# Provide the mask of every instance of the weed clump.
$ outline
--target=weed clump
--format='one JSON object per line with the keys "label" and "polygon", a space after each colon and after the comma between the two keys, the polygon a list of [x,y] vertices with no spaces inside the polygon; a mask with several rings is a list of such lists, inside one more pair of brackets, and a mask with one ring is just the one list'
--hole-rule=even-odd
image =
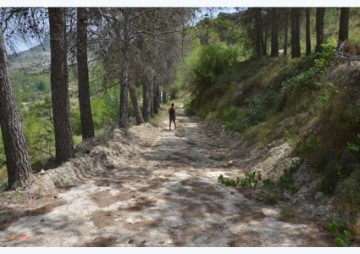
{"label": "weed clump", "polygon": [[280,177],[279,181],[275,182],[269,179],[262,180],[261,172],[249,172],[245,173],[245,177],[243,178],[238,177],[234,179],[225,177],[221,174],[218,178],[218,182],[226,186],[236,187],[244,189],[244,188],[251,189],[258,187],[262,183],[260,188],[257,193],[256,198],[266,203],[271,205],[276,203],[283,198],[284,190],[289,190],[293,195],[297,190],[297,189],[292,178],[294,173],[297,171],[301,164],[301,161],[295,161],[289,168],[284,170],[284,174]]}

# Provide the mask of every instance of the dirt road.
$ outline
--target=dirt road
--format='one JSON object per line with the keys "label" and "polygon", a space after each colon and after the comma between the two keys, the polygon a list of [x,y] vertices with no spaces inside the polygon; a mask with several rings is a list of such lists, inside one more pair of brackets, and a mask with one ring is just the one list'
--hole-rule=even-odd
{"label": "dirt road", "polygon": [[280,221],[281,206],[269,206],[246,198],[240,193],[232,188],[220,185],[217,181],[219,174],[241,175],[242,169],[234,166],[226,167],[216,158],[219,148],[195,119],[186,116],[178,109],[178,129],[169,131],[166,117],[165,116],[160,127],[151,133],[155,138],[153,142],[149,141],[134,153],[126,156],[105,172],[86,176],[82,184],[61,191],[49,205],[37,208],[0,227],[0,246],[241,246],[329,246],[322,229],[309,221],[293,222]]}

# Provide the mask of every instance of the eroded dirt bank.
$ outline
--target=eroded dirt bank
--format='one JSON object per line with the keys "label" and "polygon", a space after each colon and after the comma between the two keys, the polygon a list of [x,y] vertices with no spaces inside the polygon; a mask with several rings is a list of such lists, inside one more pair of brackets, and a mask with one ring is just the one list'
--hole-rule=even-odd
{"label": "eroded dirt bank", "polygon": [[[304,218],[295,219],[289,222],[280,221],[281,205],[269,205],[245,198],[242,194],[232,188],[220,185],[217,181],[218,175],[240,176],[249,164],[267,174],[266,167],[270,162],[264,157],[263,163],[256,163],[248,158],[232,165],[226,165],[222,158],[233,148],[222,146],[214,135],[203,128],[196,119],[187,117],[179,109],[177,130],[167,131],[167,117],[163,119],[161,126],[157,128],[147,125],[133,128],[128,132],[116,130],[113,139],[106,145],[100,145],[91,150],[87,156],[73,160],[59,168],[47,171],[44,175],[38,177],[41,186],[49,192],[54,192],[46,198],[20,205],[13,205],[9,202],[2,203],[1,214],[4,219],[0,225],[0,246],[7,246],[330,246],[329,237],[322,227]],[[281,149],[287,153],[287,146],[281,147],[273,153]],[[287,164],[286,159],[280,162]]]}

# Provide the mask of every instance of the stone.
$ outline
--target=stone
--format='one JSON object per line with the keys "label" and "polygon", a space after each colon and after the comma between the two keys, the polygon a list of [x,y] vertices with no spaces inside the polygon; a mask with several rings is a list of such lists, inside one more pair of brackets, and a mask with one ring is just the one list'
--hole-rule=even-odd
{"label": "stone", "polygon": [[321,192],[317,192],[314,197],[316,201],[318,201],[324,197],[324,194]]}

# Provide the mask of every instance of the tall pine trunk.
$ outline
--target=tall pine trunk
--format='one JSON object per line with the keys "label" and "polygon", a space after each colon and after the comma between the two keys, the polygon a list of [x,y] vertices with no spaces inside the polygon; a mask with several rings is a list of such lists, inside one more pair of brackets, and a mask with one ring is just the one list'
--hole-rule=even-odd
{"label": "tall pine trunk", "polygon": [[155,72],[151,67],[147,67],[145,71],[146,82],[144,82],[143,87],[143,117],[145,122],[147,122],[152,115],[153,117],[154,109],[153,104],[154,96],[154,90]]}
{"label": "tall pine trunk", "polygon": [[258,57],[262,57],[263,55],[263,30],[262,21],[261,8],[254,8],[255,22],[255,55]]}
{"label": "tall pine trunk", "polygon": [[94,128],[92,116],[91,111],[91,107],[89,85],[88,63],[87,50],[87,12],[86,8],[77,8],[77,56],[78,78],[78,92],[80,109],[80,113],[82,134],[82,139],[84,140],[89,138],[94,137]]}
{"label": "tall pine trunk", "polygon": [[167,93],[164,89],[162,92],[162,102],[165,103],[167,102]]}
{"label": "tall pine trunk", "polygon": [[267,47],[268,35],[268,31],[265,29],[263,37],[262,48],[263,56],[266,56],[267,54]]}
{"label": "tall pine trunk", "polygon": [[55,162],[58,166],[59,165],[73,157],[74,157],[74,145],[72,136],[72,132],[70,120],[70,107],[68,91],[68,81],[67,58],[66,26],[65,17],[65,8],[49,8],[50,39],[51,57],[51,82],[52,104],[53,116],[54,122],[56,155]]}
{"label": "tall pine trunk", "polygon": [[348,39],[349,31],[349,20],[350,8],[341,8],[340,16],[339,31],[339,42],[342,42]]}
{"label": "tall pine trunk", "polygon": [[311,43],[310,26],[310,8],[306,8],[305,10],[306,18],[306,54],[307,56],[311,54]]}
{"label": "tall pine trunk", "polygon": [[12,85],[6,51],[4,44],[3,36],[0,29],[0,124],[5,152],[8,178],[8,188],[25,187],[30,183],[32,177],[31,172],[32,172],[26,141],[24,135],[17,104],[14,91]]}
{"label": "tall pine trunk", "polygon": [[300,57],[301,56],[300,41],[300,9],[298,8],[291,8],[291,54],[292,58]]}
{"label": "tall pine trunk", "polygon": [[130,82],[128,83],[129,87],[129,92],[132,104],[134,111],[136,121],[137,125],[144,123],[144,120],[139,106],[136,94],[136,90],[134,85]]}
{"label": "tall pine trunk", "polygon": [[160,105],[160,88],[158,82],[156,82],[154,90],[154,95],[153,102],[154,108],[154,112],[156,115],[159,111]]}
{"label": "tall pine trunk", "polygon": [[149,120],[150,116],[150,111],[149,94],[149,81],[148,83],[147,81],[143,83],[143,118],[146,123]]}
{"label": "tall pine trunk", "polygon": [[316,47],[315,51],[316,53],[320,53],[322,50],[322,45],[324,41],[324,31],[323,33],[324,28],[324,24],[325,8],[317,8],[316,11]]}
{"label": "tall pine trunk", "polygon": [[129,16],[126,9],[124,9],[123,12],[124,21],[123,22],[123,29],[122,29],[124,41],[121,44],[121,51],[122,55],[121,62],[121,77],[120,98],[120,104],[119,127],[122,128],[127,128],[128,126],[128,55],[129,39],[130,41],[129,34]]}
{"label": "tall pine trunk", "polygon": [[272,8],[271,11],[271,24],[272,22],[271,31],[271,57],[278,57],[279,53],[278,33],[278,25],[277,10],[276,8]]}
{"label": "tall pine trunk", "polygon": [[285,9],[285,15],[284,20],[285,18],[284,29],[284,56],[287,56],[288,46],[288,9]]}
{"label": "tall pine trunk", "polygon": [[151,83],[149,87],[149,97],[150,115],[151,117],[154,116],[154,93],[155,79],[155,75],[154,75],[151,80]]}

